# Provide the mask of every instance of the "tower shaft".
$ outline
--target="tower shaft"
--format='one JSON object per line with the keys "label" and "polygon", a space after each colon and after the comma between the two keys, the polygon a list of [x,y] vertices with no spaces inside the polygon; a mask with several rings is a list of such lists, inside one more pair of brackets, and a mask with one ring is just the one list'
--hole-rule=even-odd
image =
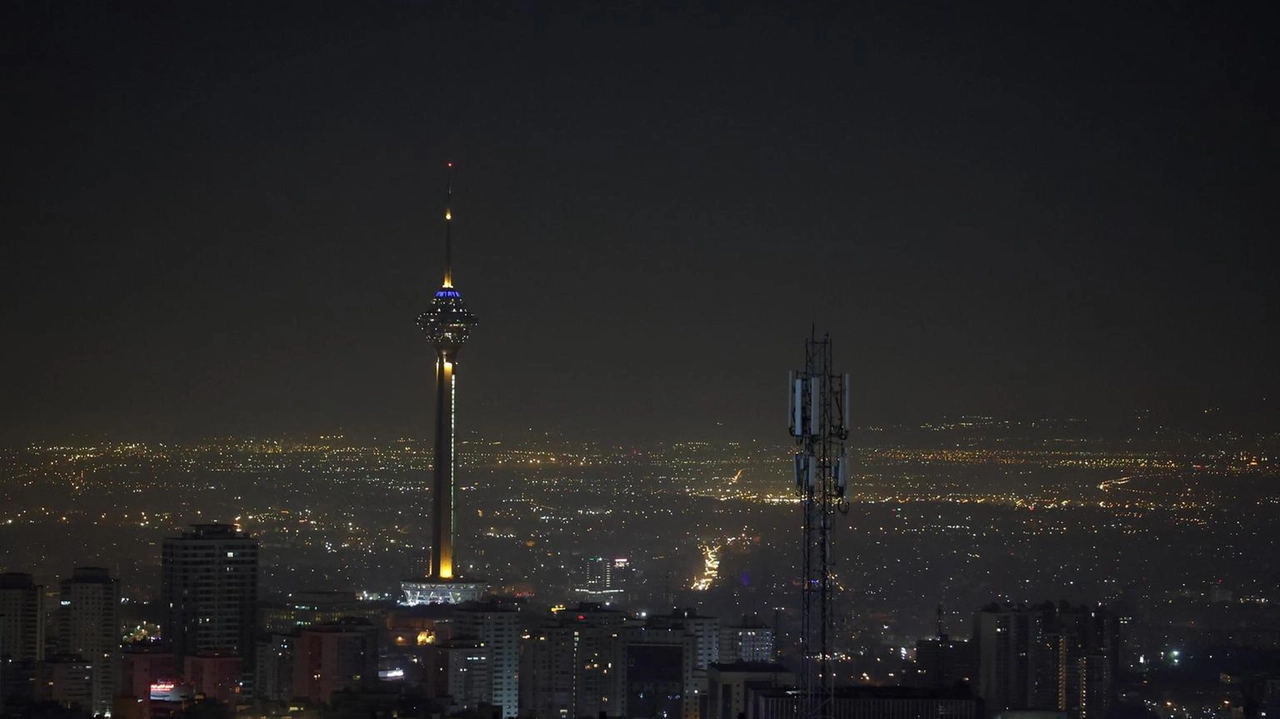
{"label": "tower shaft", "polygon": [[454,371],[457,353],[455,348],[437,347],[436,382],[436,424],[434,458],[433,515],[432,574],[439,579],[451,579],[453,575],[454,466],[455,432],[454,422],[455,410],[455,388]]}

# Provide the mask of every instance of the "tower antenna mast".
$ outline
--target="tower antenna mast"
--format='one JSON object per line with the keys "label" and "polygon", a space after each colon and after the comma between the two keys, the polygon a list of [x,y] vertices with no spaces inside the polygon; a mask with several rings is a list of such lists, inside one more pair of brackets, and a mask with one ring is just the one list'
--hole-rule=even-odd
{"label": "tower antenna mast", "polygon": [[445,222],[445,255],[443,288],[452,288],[452,237],[451,233],[452,221],[452,174],[453,162],[448,162],[446,168],[447,182],[444,218]]}

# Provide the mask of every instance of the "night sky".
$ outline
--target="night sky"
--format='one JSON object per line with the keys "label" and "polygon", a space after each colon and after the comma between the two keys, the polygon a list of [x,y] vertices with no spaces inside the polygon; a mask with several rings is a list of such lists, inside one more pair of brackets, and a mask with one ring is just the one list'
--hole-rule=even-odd
{"label": "night sky", "polygon": [[1273,416],[1280,393],[1280,286],[1275,258],[1280,192],[1277,25],[1262,3],[911,3],[754,6],[626,1],[566,6],[456,3],[5,3],[0,13],[4,193],[0,197],[0,443],[92,436],[144,440],[344,432],[354,437],[429,436],[433,353],[414,324],[442,279],[444,163],[455,162],[455,283],[480,321],[459,362],[459,429],[495,436],[531,429],[615,441],[694,438],[786,438],[784,376],[801,362],[811,324],[833,333],[837,364],[853,373],[858,424],[917,422],[946,414],[1117,417],[1145,407],[1186,413],[1219,406],[1252,418]]}

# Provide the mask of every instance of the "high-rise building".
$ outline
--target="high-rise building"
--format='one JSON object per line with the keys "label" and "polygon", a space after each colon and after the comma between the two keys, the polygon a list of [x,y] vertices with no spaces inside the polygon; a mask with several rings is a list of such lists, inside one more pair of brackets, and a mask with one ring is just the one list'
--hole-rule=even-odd
{"label": "high-rise building", "polygon": [[43,586],[35,584],[30,573],[0,573],[0,709],[13,700],[30,699],[37,662],[44,659],[45,639],[43,608]]}
{"label": "high-rise building", "polygon": [[427,698],[447,701],[446,714],[453,715],[468,711],[479,711],[482,705],[489,705],[492,701],[492,680],[489,648],[480,639],[458,639],[439,642],[423,647],[421,653],[425,674],[423,685]]}
{"label": "high-rise building", "polygon": [[544,717],[595,717],[600,715],[615,716],[618,704],[614,679],[618,674],[614,666],[619,654],[621,629],[629,622],[626,614],[598,603],[585,602],[555,614],[529,633],[522,646],[520,683],[521,697],[521,713]]}
{"label": "high-rise building", "polygon": [[92,712],[93,682],[93,665],[76,655],[54,655],[38,664],[34,693],[37,700],[54,702],[64,707]]}
{"label": "high-rise building", "polygon": [[0,574],[0,658],[12,661],[38,661],[44,658],[45,639],[43,617],[43,586],[35,584],[31,574],[9,572]]}
{"label": "high-rise building", "polygon": [[372,687],[378,683],[378,670],[377,627],[365,619],[352,618],[329,624],[316,625],[302,629],[294,645],[293,697],[327,705],[335,691]]}
{"label": "high-rise building", "polygon": [[720,622],[718,618],[699,615],[694,608],[678,609],[667,615],[651,615],[648,620],[648,626],[657,629],[673,629],[682,630],[695,637],[696,645],[693,661],[695,670],[705,671],[710,663],[719,662],[720,650]]}
{"label": "high-rise building", "polygon": [[975,615],[974,639],[979,661],[977,689],[989,714],[1013,708],[1057,709],[1058,679],[1055,669],[1059,660],[1056,642],[1049,636],[1049,610],[1022,606],[1006,607],[990,605]]}
{"label": "high-rise building", "polygon": [[1120,651],[1119,623],[1116,615],[1105,608],[1046,603],[1033,606],[1006,607],[990,605],[975,616],[974,637],[978,660],[977,690],[990,714],[1011,708],[1058,710],[1074,717],[1099,717],[1105,714],[1112,701]]}
{"label": "high-rise building", "polygon": [[162,553],[162,601],[167,617],[161,633],[169,643],[180,665],[183,657],[204,652],[224,652],[250,660],[255,622],[258,585],[258,540],[229,524],[197,524],[180,536],[165,538]]}
{"label": "high-rise building", "polygon": [[1078,695],[1075,699],[1078,719],[1101,719],[1106,716],[1111,703],[1111,694],[1113,683],[1110,658],[1106,655],[1092,654],[1079,657],[1074,668],[1078,676]]}
{"label": "high-rise building", "polygon": [[298,638],[292,634],[273,632],[259,639],[255,646],[254,679],[254,696],[255,700],[282,702],[293,698],[293,678],[295,666],[294,648]]}
{"label": "high-rise building", "polygon": [[1061,647],[1062,662],[1060,674],[1058,708],[1066,711],[1073,717],[1099,719],[1106,714],[1115,696],[1114,680],[1119,671],[1121,650],[1118,614],[1103,606],[1071,605],[1063,601],[1056,608],[1051,629]]}
{"label": "high-rise building", "polygon": [[612,604],[619,603],[624,597],[633,571],[630,562],[627,558],[617,557],[587,557],[583,563],[582,580],[576,590],[585,601]]}
{"label": "high-rise building", "polygon": [[695,662],[697,654],[697,637],[683,627],[626,627],[620,632],[621,642],[615,668],[616,704],[610,716],[633,717],[666,717],[670,719],[699,719],[699,683],[695,675]]}
{"label": "high-rise building", "polygon": [[[585,630],[563,625],[553,620],[532,630],[523,642],[520,658],[520,714],[541,717],[566,717],[599,716],[599,709],[593,714],[578,707],[586,701],[579,694],[578,673],[582,664],[578,657],[578,648]],[[611,693],[607,688],[602,699]]]}
{"label": "high-rise building", "polygon": [[459,353],[477,319],[466,307],[458,290],[452,285],[452,183],[447,190],[445,213],[445,257],[443,281],[430,306],[418,319],[418,325],[435,348],[436,360],[434,463],[431,571],[430,576],[402,582],[405,604],[454,603],[478,599],[484,588],[484,583],[460,577],[454,558],[455,420],[456,372]]}
{"label": "high-rise building", "polygon": [[56,613],[58,629],[57,641],[58,651],[63,654],[78,655],[92,666],[92,694],[91,709],[96,715],[109,712],[119,679],[120,645],[120,625],[119,618],[120,592],[118,580],[111,577],[107,569],[92,567],[78,567],[73,570],[73,576],[60,582],[59,606]]}
{"label": "high-rise building", "polygon": [[775,642],[774,629],[755,617],[744,617],[736,624],[725,625],[720,629],[719,657],[718,661],[722,663],[747,662],[773,662],[775,658]]}
{"label": "high-rise building", "polygon": [[490,678],[489,702],[500,712],[499,719],[506,719],[519,715],[519,685],[518,681],[520,630],[518,610],[495,600],[482,602],[474,601],[461,604],[454,611],[454,640],[477,640],[488,650]]}

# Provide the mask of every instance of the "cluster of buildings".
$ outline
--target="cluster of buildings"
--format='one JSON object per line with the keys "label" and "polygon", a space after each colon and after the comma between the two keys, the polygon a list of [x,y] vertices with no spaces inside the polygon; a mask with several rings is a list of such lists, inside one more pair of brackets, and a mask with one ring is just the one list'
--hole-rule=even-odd
{"label": "cluster of buildings", "polygon": [[[0,684],[9,709],[50,703],[92,714],[156,719],[178,715],[194,702],[209,701],[255,713],[279,713],[329,705],[337,693],[414,693],[448,716],[474,710],[501,719],[520,716],[676,716],[697,719],[722,667],[734,667],[737,674],[764,665],[774,684],[786,685],[787,672],[775,663],[774,629],[752,619],[730,624],[686,610],[641,618],[597,601],[535,613],[518,600],[489,597],[453,603],[415,603],[361,600],[353,593],[326,591],[294,595],[283,601],[260,601],[258,588],[259,542],[230,524],[201,524],[165,541],[162,554],[161,599],[151,614],[160,633],[126,643],[119,582],[101,568],[79,568],[57,588],[55,608],[45,606],[53,595],[26,574],[0,574]],[[586,561],[586,588],[613,598],[619,587],[611,572],[625,569],[625,561],[592,558]]]}
{"label": "cluster of buildings", "polygon": [[15,696],[103,711],[108,708],[115,690],[120,652],[118,610],[120,603],[119,584],[106,569],[86,567],[75,569],[71,577],[60,582],[56,607],[45,606],[45,587],[34,582],[31,575],[22,573],[0,573],[0,710]]}
{"label": "cluster of buildings", "polygon": [[[97,715],[150,719],[178,716],[196,703],[211,701],[250,716],[294,714],[332,706],[338,697],[418,696],[442,716],[525,717],[663,717],[670,719],[789,719],[801,713],[795,667],[781,663],[775,628],[751,616],[729,622],[686,609],[644,616],[595,600],[535,611],[522,600],[489,596],[457,602],[368,601],[348,592],[318,591],[265,602],[258,595],[259,542],[230,524],[201,524],[165,541],[162,556],[162,599],[152,612],[160,634],[124,644],[119,583],[103,568],[78,568],[51,593],[26,574],[0,574],[0,686],[9,709],[47,702]],[[905,717],[976,719],[1009,710],[1039,710],[1074,719],[1103,718],[1114,699],[1119,665],[1121,619],[1103,607],[1045,604],[1030,606],[989,605],[975,614],[971,638],[938,637],[920,641],[903,686],[837,686],[830,697],[832,717],[871,719]],[[582,596],[613,598],[625,596],[625,561],[595,557],[584,560]]]}
{"label": "cluster of buildings", "polygon": [[1114,702],[1121,668],[1121,617],[1104,606],[1092,607],[1047,603],[1036,605],[988,605],[975,614],[972,637],[961,641],[944,634],[917,643],[913,683],[923,686],[944,687],[966,684],[982,699],[988,714],[1012,710],[1036,710],[1058,712],[1073,719],[1101,719]]}
{"label": "cluster of buildings", "polygon": [[243,691],[243,671],[255,641],[255,616],[258,609],[258,542],[230,525],[205,524],[164,542],[162,566],[162,602],[153,623],[164,627],[163,651],[156,641],[124,645],[119,581],[105,568],[79,567],[50,594],[27,573],[0,573],[0,700],[8,704],[52,703],[97,714],[110,714],[122,698],[173,702],[192,684],[208,695],[226,699]]}

